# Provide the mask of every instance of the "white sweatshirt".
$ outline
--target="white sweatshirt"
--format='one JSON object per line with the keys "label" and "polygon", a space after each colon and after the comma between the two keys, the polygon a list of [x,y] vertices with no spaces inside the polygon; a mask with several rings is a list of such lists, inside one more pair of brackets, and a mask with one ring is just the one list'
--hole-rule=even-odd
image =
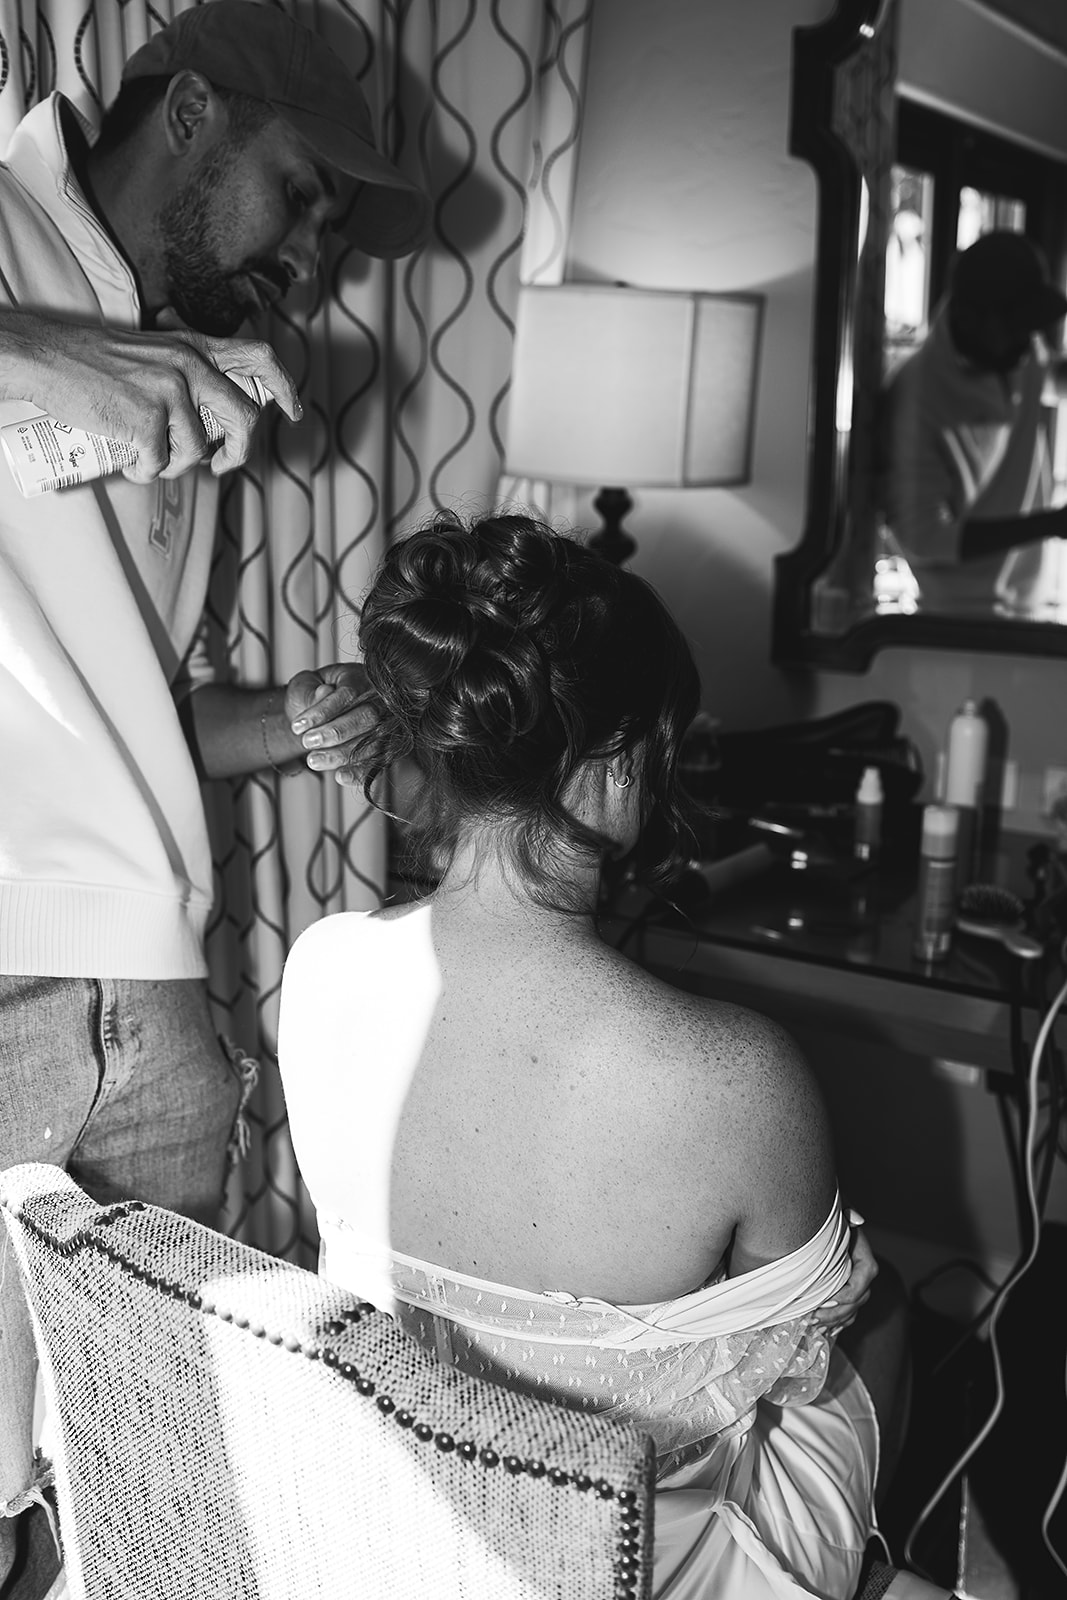
{"label": "white sweatshirt", "polygon": [[[200,787],[176,712],[174,691],[210,673],[186,663],[204,608],[214,539],[218,484],[206,470],[140,487],[119,477],[25,500],[0,456],[0,974],[171,979],[204,975],[203,933],[212,898],[211,860]],[[0,169],[0,304],[62,313],[74,320],[138,328],[142,318],[134,278],[79,190],[67,156],[58,94],[33,108],[18,127]],[[39,405],[0,402],[0,425],[40,412]]]}

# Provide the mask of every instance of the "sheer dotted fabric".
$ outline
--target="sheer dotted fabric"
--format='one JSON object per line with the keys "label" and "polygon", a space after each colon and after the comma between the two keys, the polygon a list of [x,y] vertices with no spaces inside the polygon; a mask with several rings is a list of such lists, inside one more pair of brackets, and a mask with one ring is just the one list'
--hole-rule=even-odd
{"label": "sheer dotted fabric", "polygon": [[[799,1250],[755,1272],[714,1282],[678,1300],[650,1306],[621,1307],[564,1292],[532,1293],[457,1274],[393,1253],[387,1267],[397,1319],[441,1360],[465,1372],[589,1412],[604,1413],[637,1425],[655,1440],[659,1480],[718,1451],[726,1464],[737,1452],[726,1447],[750,1427],[759,1398],[781,1405],[802,1405],[818,1397],[827,1375],[832,1340],[811,1313],[847,1281],[850,1269],[848,1228],[837,1200],[819,1232]],[[373,1273],[380,1286],[383,1262],[362,1249],[357,1234],[341,1220],[319,1214],[324,1272],[335,1281],[359,1285]]]}

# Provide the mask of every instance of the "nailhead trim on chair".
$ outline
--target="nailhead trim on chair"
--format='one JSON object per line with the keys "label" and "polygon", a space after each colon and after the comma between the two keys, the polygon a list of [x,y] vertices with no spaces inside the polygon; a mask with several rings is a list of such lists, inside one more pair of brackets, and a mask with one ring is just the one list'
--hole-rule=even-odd
{"label": "nailhead trim on chair", "polygon": [[[141,1281],[202,1314],[211,1316],[310,1360],[320,1360],[367,1398],[374,1397],[377,1408],[425,1444],[432,1441],[439,1450],[455,1453],[467,1462],[477,1461],[490,1471],[502,1463],[506,1472],[515,1475],[524,1473],[536,1480],[546,1477],[555,1488],[568,1485],[585,1494],[592,1487],[600,1498],[619,1502],[623,1537],[617,1549],[619,1570],[616,1582],[616,1600],[632,1600],[636,1592],[641,1542],[635,1537],[640,1518],[635,1490],[616,1490],[608,1481],[548,1467],[544,1462],[500,1455],[489,1447],[480,1449],[471,1441],[455,1441],[452,1436],[417,1421],[411,1413],[398,1408],[391,1396],[376,1394],[376,1384],[329,1346],[305,1345],[291,1337],[273,1333],[204,1300],[200,1293],[148,1272],[93,1233],[147,1207],[140,1201],[128,1201],[113,1205],[66,1241],[61,1241],[21,1211],[20,1222],[41,1241],[67,1257],[83,1250],[97,1251]],[[325,1325],[322,1331],[336,1335],[379,1308],[362,1300]]]}

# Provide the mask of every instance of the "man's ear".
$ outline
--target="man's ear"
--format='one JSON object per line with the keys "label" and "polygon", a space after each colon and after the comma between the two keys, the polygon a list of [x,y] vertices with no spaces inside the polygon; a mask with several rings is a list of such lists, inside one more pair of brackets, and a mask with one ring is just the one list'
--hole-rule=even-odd
{"label": "man's ear", "polygon": [[213,144],[225,129],[225,113],[222,103],[208,80],[200,73],[187,69],[178,73],[171,79],[164,97],[162,112],[163,130],[169,153],[180,160],[195,152],[202,153]]}

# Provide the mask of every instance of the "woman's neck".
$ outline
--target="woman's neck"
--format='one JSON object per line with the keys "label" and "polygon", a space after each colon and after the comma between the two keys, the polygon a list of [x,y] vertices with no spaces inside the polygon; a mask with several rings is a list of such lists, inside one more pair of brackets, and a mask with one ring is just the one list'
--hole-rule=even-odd
{"label": "woman's neck", "polygon": [[517,868],[504,861],[498,851],[476,840],[462,841],[432,898],[440,914],[481,921],[499,932],[508,927],[528,934],[551,933],[553,937],[589,937],[592,932],[590,919],[596,904],[599,870],[597,866],[571,867],[561,879],[559,906],[543,906],[524,883]]}

